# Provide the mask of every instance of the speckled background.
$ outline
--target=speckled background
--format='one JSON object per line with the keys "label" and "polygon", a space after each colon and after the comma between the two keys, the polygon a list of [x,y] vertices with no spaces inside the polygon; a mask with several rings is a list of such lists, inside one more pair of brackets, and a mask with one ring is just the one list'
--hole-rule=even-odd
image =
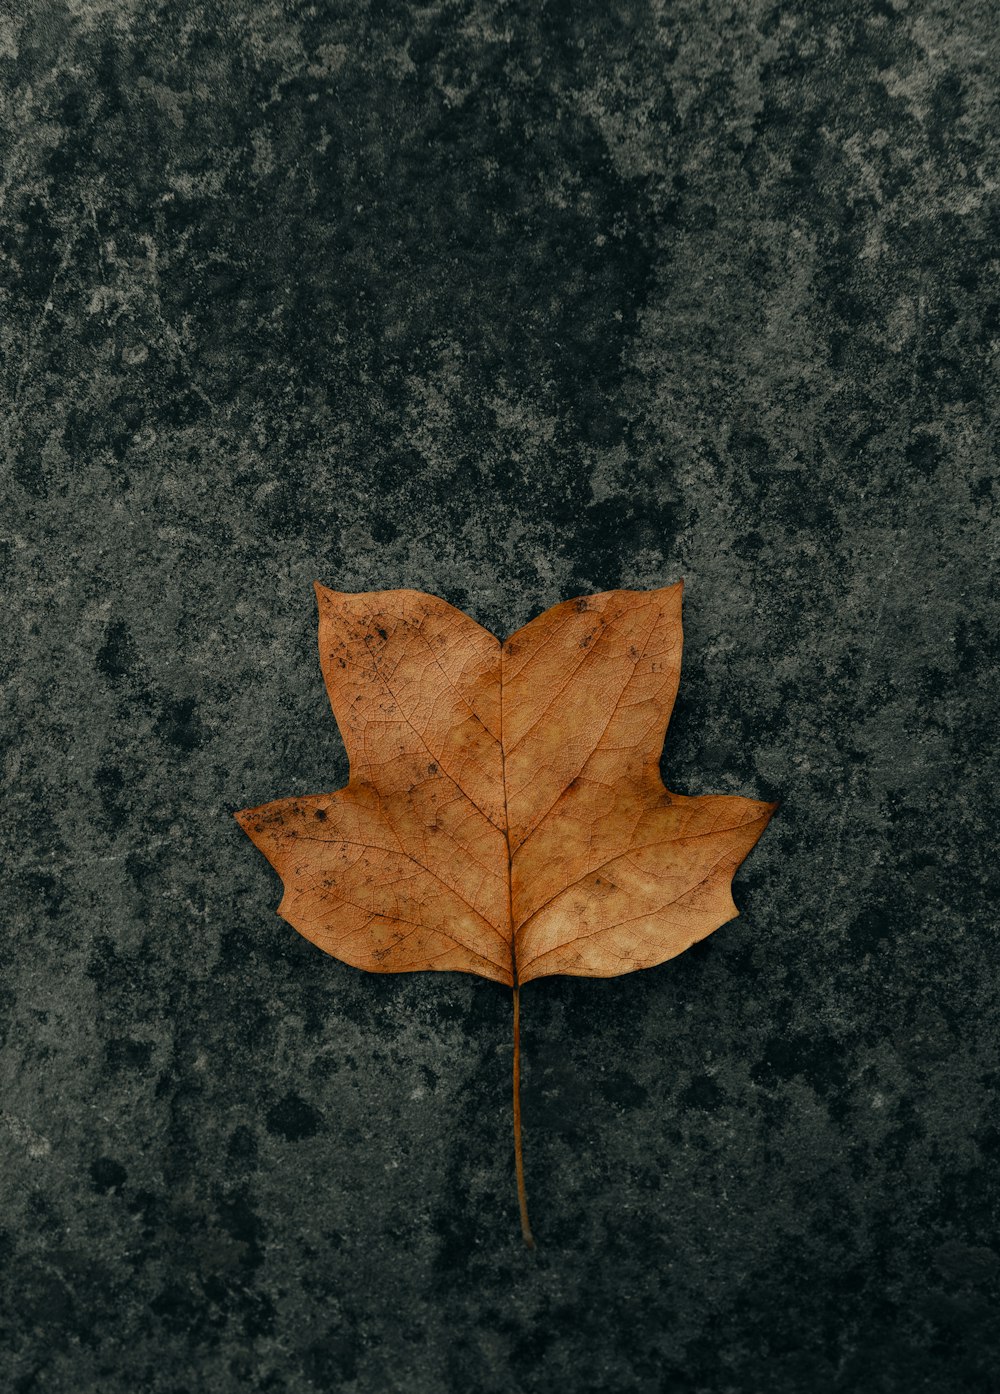
{"label": "speckled background", "polygon": [[[444,4],[36,0],[0,10],[4,496],[4,1044],[0,1129],[0,1342],[4,1389],[83,1394],[945,1394],[993,1389],[1000,1342],[997,930],[989,886],[995,854],[995,550],[990,424],[996,413],[999,34],[992,0]],[[666,584],[686,578],[686,668],[664,765],[673,788],[781,799],[781,810],[735,882],[741,917],[673,964],[614,981],[550,979],[524,991],[526,1160],[538,1253],[520,1247],[509,1134],[510,997],[464,975],[372,978],[323,956],[275,916],[279,882],[229,815],[249,803],[336,787],[347,771],[315,655],[313,580],[353,590],[406,585],[440,593],[501,634],[573,593]]]}

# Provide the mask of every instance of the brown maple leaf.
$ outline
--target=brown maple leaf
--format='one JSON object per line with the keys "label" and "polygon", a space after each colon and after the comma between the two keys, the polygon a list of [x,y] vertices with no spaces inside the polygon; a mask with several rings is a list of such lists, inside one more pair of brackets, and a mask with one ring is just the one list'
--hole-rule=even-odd
{"label": "brown maple leaf", "polygon": [[761,835],[776,805],[733,796],[686,797],[666,792],[658,766],[681,671],[681,585],[646,592],[618,590],[567,601],[547,611],[503,642],[462,612],[435,596],[406,589],[348,595],[317,586],[320,656],[324,678],[350,761],[350,783],[334,793],[278,800],[235,816],[284,880],[280,914],[321,950],[372,972],[451,970],[473,973],[513,988],[515,1158],[523,1235],[532,1244],[526,1208],[520,1126],[519,987],[546,975],[613,976],[660,964],[736,916],[731,876]]}

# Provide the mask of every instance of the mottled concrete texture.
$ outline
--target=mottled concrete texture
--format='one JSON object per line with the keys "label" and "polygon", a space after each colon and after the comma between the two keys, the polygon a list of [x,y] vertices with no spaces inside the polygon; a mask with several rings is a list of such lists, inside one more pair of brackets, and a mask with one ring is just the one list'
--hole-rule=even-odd
{"label": "mottled concrete texture", "polygon": [[[0,14],[4,492],[4,1045],[0,1132],[0,1386],[24,1394],[954,1394],[995,1389],[1000,1294],[997,932],[989,885],[996,854],[992,445],[997,340],[998,32],[993,0],[680,0],[676,3],[36,0]],[[368,976],[323,956],[275,916],[279,883],[229,815],[242,806],[343,783],[346,763],[318,672],[312,580],[349,591],[407,585],[441,594],[502,634],[573,593],[664,584],[686,578],[686,668],[664,764],[673,788],[781,799],[783,807],[735,882],[741,917],[674,963],[615,981],[550,979],[524,991],[526,1161],[538,1253],[520,1247],[510,1146],[510,995],[462,975]]]}

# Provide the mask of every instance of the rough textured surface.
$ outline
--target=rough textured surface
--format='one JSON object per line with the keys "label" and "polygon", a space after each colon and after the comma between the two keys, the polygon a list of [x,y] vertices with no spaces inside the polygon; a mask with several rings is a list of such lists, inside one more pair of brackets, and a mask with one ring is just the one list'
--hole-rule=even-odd
{"label": "rough textured surface", "polygon": [[[5,494],[5,952],[0,1234],[5,1388],[71,1394],[387,1394],[661,1394],[954,1394],[991,1388],[998,1356],[998,985],[994,904],[995,542],[989,424],[996,414],[997,26],[986,0],[417,5],[40,0],[0,16]],[[234,808],[343,783],[346,765],[319,679],[311,581],[349,590],[405,585],[442,594],[500,633],[574,592],[665,583],[686,578],[686,666],[665,759],[671,788],[781,798],[782,808],[735,884],[742,917],[673,963],[616,981],[551,979],[524,991],[526,1151],[537,1255],[519,1244],[509,1136],[510,997],[464,975],[375,978],[328,960],[273,915],[279,885],[231,818]]]}

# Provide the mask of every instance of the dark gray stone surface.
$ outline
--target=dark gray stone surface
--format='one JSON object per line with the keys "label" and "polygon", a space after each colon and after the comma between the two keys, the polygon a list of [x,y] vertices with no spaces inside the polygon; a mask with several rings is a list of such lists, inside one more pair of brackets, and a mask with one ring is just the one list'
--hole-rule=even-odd
{"label": "dark gray stone surface", "polygon": [[[950,1394],[994,1388],[998,1341],[998,991],[995,899],[996,577],[991,423],[997,406],[997,13],[987,0],[444,4],[38,0],[0,14],[4,492],[4,1044],[0,1134],[3,1387],[19,1394],[327,1394]],[[548,980],[525,990],[526,1154],[538,1253],[522,1250],[517,1227],[509,1117],[510,1003],[500,989],[456,974],[375,979],[325,958],[274,915],[279,883],[229,815],[246,804],[338,786],[346,767],[315,657],[312,580],[345,590],[408,585],[441,594],[501,633],[575,592],[666,584],[686,578],[686,668],[664,767],[673,788],[780,798],[780,812],[736,881],[741,917],[673,964],[615,981]]]}

